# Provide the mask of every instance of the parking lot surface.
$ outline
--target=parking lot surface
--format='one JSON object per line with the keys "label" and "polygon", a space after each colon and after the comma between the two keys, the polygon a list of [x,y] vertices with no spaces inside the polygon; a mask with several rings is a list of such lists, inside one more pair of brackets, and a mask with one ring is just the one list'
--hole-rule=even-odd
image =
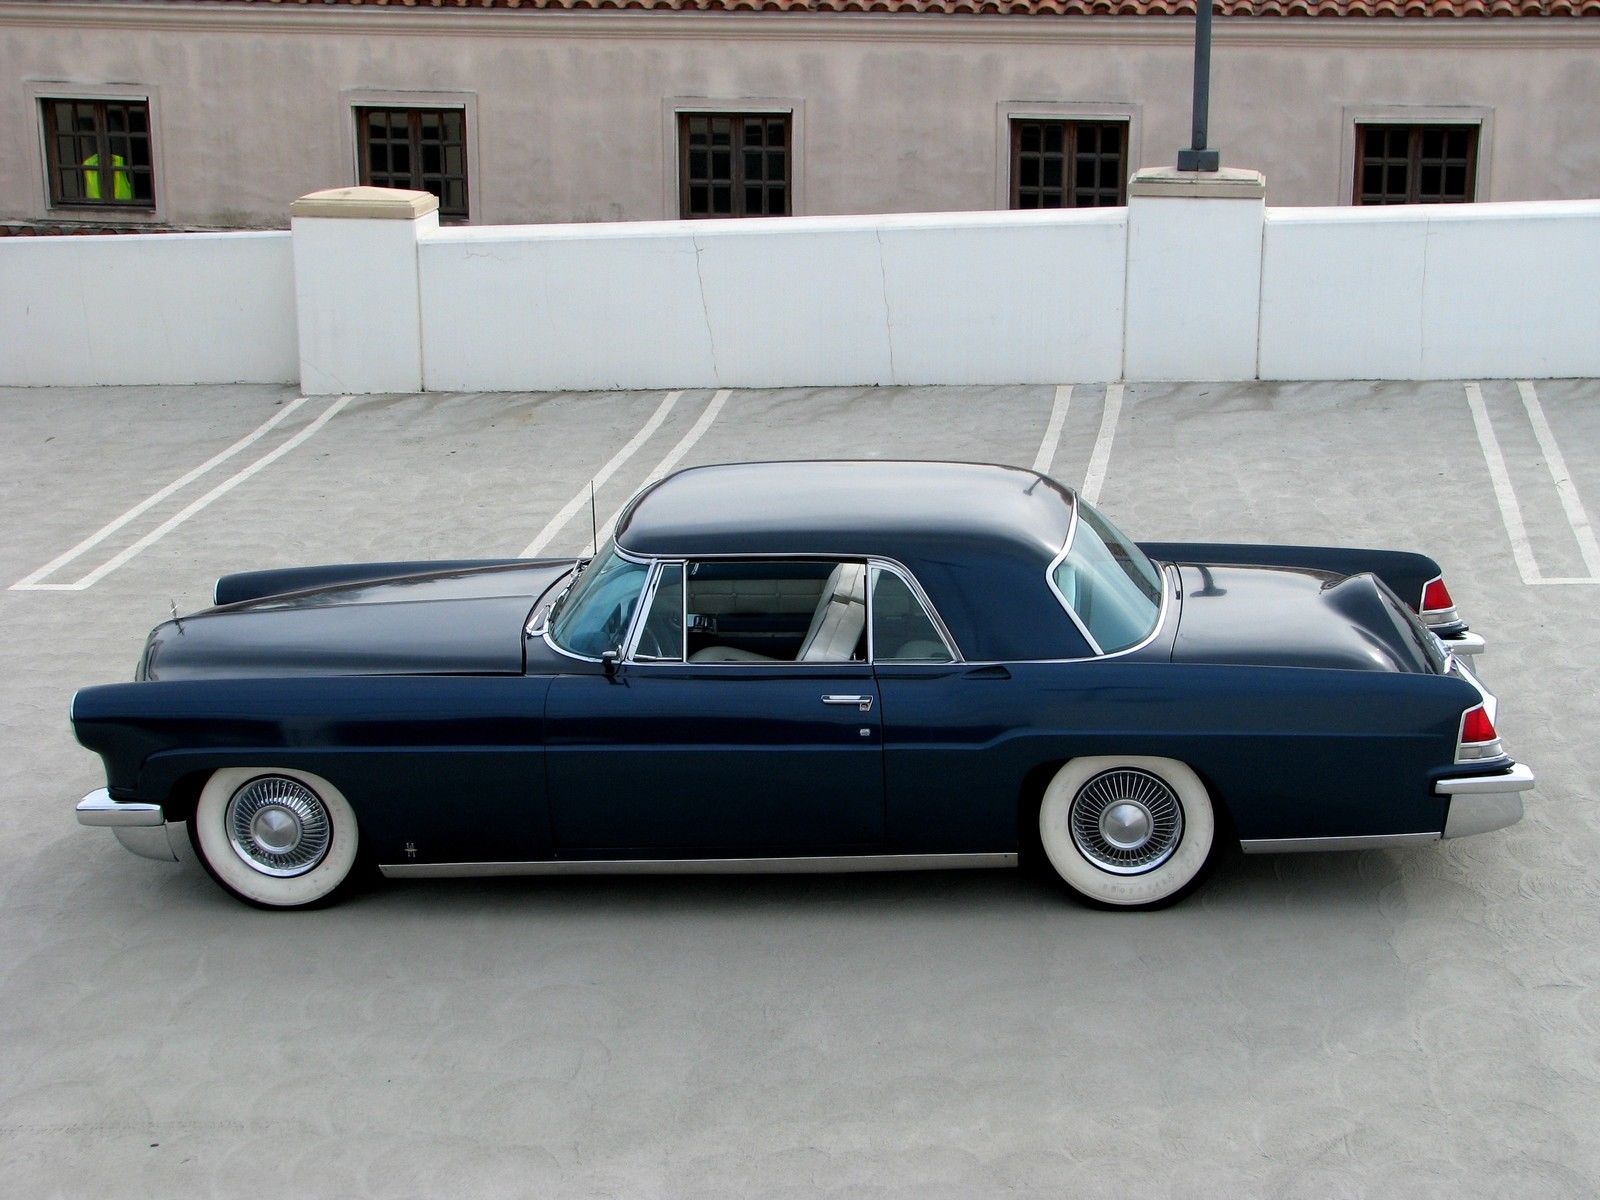
{"label": "parking lot surface", "polygon": [[[1600,722],[1600,558],[1588,516],[1600,512],[1600,382],[1457,381],[1416,384],[1207,384],[303,398],[283,387],[1,390],[0,723],[8,826],[0,842],[0,1178],[12,1196],[1046,1197],[1401,1196],[1593,1197],[1600,1190]],[[1023,873],[452,881],[384,884],[324,912],[270,915],[237,905],[193,867],[145,862],[73,821],[72,804],[104,779],[66,722],[74,689],[128,678],[150,625],[206,604],[218,573],[312,562],[582,552],[590,542],[589,481],[600,524],[654,474],[699,462],[830,456],[952,458],[1036,465],[1091,494],[1133,536],[1417,548],[1439,559],[1461,612],[1490,643],[1481,663],[1509,750],[1540,773],[1524,822],[1502,833],[1403,851],[1231,859],[1188,903],[1155,915],[1090,913]]]}

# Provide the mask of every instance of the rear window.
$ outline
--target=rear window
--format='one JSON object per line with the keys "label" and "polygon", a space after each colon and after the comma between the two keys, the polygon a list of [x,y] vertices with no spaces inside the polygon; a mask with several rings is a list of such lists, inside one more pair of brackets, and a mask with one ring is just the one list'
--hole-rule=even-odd
{"label": "rear window", "polygon": [[1113,653],[1136,645],[1151,635],[1160,616],[1163,585],[1159,570],[1139,548],[1099,512],[1078,498],[1077,519],[1067,551],[1053,568],[1052,581],[1059,598],[1076,617],[1099,653]]}

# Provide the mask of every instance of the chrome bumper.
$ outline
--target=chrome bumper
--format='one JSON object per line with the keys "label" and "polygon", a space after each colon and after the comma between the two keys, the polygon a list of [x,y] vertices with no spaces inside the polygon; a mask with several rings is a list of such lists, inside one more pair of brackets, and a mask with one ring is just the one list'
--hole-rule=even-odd
{"label": "chrome bumper", "polygon": [[1438,639],[1445,649],[1458,656],[1474,657],[1484,652],[1486,645],[1485,639],[1479,635],[1468,632],[1452,637],[1442,637]]}
{"label": "chrome bumper", "polygon": [[1435,786],[1435,793],[1451,797],[1442,837],[1447,839],[1474,835],[1503,828],[1518,822],[1525,813],[1521,793],[1534,787],[1536,782],[1533,770],[1524,764],[1513,763],[1510,770],[1490,775],[1457,777],[1438,781]]}
{"label": "chrome bumper", "polygon": [[186,857],[188,841],[184,822],[167,822],[161,805],[141,802],[121,802],[114,800],[106,789],[98,789],[84,797],[75,807],[79,823],[86,826],[111,828],[119,842],[132,853],[152,860],[174,862]]}

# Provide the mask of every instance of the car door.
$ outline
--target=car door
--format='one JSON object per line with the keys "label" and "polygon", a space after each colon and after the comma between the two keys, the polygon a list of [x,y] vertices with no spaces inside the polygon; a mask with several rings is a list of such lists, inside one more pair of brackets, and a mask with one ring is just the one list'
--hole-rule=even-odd
{"label": "car door", "polygon": [[[814,563],[811,584],[799,579],[797,564],[743,560],[745,575],[724,588],[733,564],[665,563],[654,571],[639,622],[615,672],[573,673],[554,680],[547,704],[547,775],[555,848],[561,857],[723,857],[846,854],[878,850],[885,834],[880,695],[865,653],[864,615],[856,625],[850,599],[825,596],[842,564]],[[796,633],[793,611],[809,586],[815,596],[808,629]],[[717,614],[696,611],[729,594],[734,607]],[[864,564],[845,572],[857,581],[864,613]]]}

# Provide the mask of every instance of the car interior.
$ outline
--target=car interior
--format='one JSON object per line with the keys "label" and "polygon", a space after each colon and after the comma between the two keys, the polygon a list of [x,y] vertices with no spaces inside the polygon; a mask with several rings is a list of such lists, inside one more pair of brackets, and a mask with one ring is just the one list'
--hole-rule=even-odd
{"label": "car interior", "polygon": [[867,590],[870,577],[873,590],[875,651],[880,660],[947,662],[952,657],[914,593],[898,575],[857,562],[799,560],[737,561],[694,561],[662,574],[640,635],[635,657],[647,661],[681,661],[685,648],[692,663],[787,662],[866,662],[868,653]]}

